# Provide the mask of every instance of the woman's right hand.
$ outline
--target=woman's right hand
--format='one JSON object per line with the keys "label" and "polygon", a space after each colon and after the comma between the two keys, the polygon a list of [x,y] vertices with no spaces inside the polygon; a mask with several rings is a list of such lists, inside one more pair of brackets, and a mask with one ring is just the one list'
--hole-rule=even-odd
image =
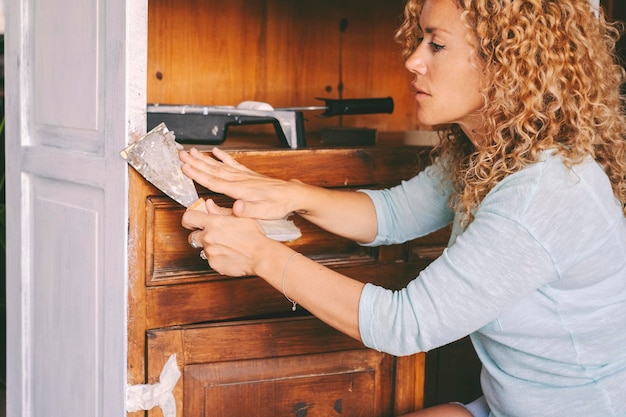
{"label": "woman's right hand", "polygon": [[235,200],[233,207],[233,214],[238,217],[247,217],[270,220],[284,218],[299,207],[293,204],[298,193],[296,189],[300,183],[296,181],[286,181],[272,178],[256,173],[233,159],[230,155],[218,148],[211,149],[212,157],[193,148],[188,151],[180,151],[179,156],[183,163],[182,170],[189,177],[211,191],[227,195]]}

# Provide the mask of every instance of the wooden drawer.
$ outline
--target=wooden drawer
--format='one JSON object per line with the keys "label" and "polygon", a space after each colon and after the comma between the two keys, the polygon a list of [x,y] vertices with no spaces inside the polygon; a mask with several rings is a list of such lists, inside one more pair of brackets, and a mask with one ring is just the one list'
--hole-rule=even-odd
{"label": "wooden drawer", "polygon": [[[210,269],[207,263],[198,256],[199,251],[190,247],[187,242],[188,231],[180,226],[180,217],[184,211],[177,204],[164,197],[150,197],[147,201],[146,258],[146,315],[148,328],[157,328],[239,318],[252,318],[286,313],[288,305],[283,295],[257,277],[225,277]],[[327,266],[362,282],[372,282],[387,288],[398,289],[403,287],[418,275],[421,270],[440,254],[450,234],[447,228],[403,245],[395,245],[378,248],[368,248],[326,232],[295,215],[295,220],[303,232],[303,237],[287,244],[301,253]],[[230,204],[224,197],[213,195],[218,204]]]}
{"label": "wooden drawer", "polygon": [[238,161],[254,171],[273,177],[287,180],[292,179],[298,179],[308,184],[331,188],[340,187],[363,187],[372,186],[381,187],[396,184],[405,179],[409,179],[425,168],[428,161],[429,148],[398,146],[400,147],[380,147],[316,149],[262,151],[234,151],[230,154]]}
{"label": "wooden drawer", "polygon": [[[370,417],[395,415],[422,405],[424,354],[403,358],[397,358],[365,348],[358,342],[338,332],[312,317],[300,318],[240,322],[149,331],[147,336],[148,350],[148,378],[151,383],[156,382],[165,363],[171,354],[176,354],[182,376],[174,390],[178,416],[192,417],[209,416],[231,416],[286,417],[291,416],[324,417],[345,415]],[[398,386],[404,393],[402,400],[393,401],[393,393]],[[154,417],[161,416],[161,410],[155,409],[148,414]]]}
{"label": "wooden drawer", "polygon": [[[146,280],[146,286],[155,286],[224,279],[209,267],[207,263],[199,257],[199,250],[191,248],[188,242],[189,231],[179,224],[185,209],[167,197],[153,197],[147,198],[146,205]],[[291,219],[302,230],[302,238],[285,244],[328,267],[343,267],[373,264],[377,262],[379,249],[361,246],[354,242],[329,233],[294,214]],[[406,248],[402,245],[396,245],[395,254],[401,260],[432,260],[439,256],[447,244],[451,228],[446,227],[429,235],[407,243]],[[220,205],[230,207],[233,203],[222,195],[203,195],[213,199]],[[393,251],[386,247],[387,254]]]}
{"label": "wooden drawer", "polygon": [[[147,320],[148,328],[154,328],[240,318],[248,318],[280,314],[291,314],[291,306],[282,294],[258,277],[246,277],[236,278],[225,277],[208,282],[168,286],[152,287],[147,289]],[[426,266],[429,262],[395,262],[366,267],[360,266],[337,269],[342,273],[364,282],[371,282],[392,289],[402,288]]]}
{"label": "wooden drawer", "polygon": [[[189,232],[180,225],[184,209],[180,205],[168,198],[155,196],[147,198],[146,207],[146,286],[178,284],[219,279],[224,278],[209,268],[207,262],[199,258],[199,250],[191,248],[187,241]],[[294,215],[291,219],[301,229],[302,237],[286,244],[295,250],[325,265],[346,265],[371,264],[375,262],[377,249],[363,247],[349,240],[330,234],[298,216]],[[232,201],[221,195],[207,194],[202,197],[214,199],[218,205],[232,207]]]}

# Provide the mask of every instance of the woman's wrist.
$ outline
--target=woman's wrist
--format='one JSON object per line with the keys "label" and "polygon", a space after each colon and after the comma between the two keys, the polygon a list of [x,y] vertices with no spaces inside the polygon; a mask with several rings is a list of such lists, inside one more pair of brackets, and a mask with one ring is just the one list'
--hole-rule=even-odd
{"label": "woman's wrist", "polygon": [[289,202],[291,209],[288,211],[301,215],[309,214],[312,208],[310,204],[310,192],[314,187],[296,179],[292,179],[287,182],[290,184],[289,198]]}
{"label": "woman's wrist", "polygon": [[279,242],[268,238],[266,242],[256,250],[254,255],[255,259],[253,267],[254,274],[269,281],[270,278],[280,275],[284,262],[291,254],[295,253],[292,249]]}

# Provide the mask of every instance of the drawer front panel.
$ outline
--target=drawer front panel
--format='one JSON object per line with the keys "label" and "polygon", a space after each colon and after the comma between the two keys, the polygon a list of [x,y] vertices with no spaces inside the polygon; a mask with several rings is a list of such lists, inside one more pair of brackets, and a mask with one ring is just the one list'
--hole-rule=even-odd
{"label": "drawer front panel", "polygon": [[[314,318],[302,318],[249,321],[148,331],[148,383],[156,382],[167,359],[174,353],[183,375],[173,391],[177,404],[177,415],[186,417],[255,415],[260,416],[366,416],[371,417],[395,415],[401,407],[391,399],[396,385],[419,388],[423,365],[423,354],[405,358],[397,358],[369,349],[364,349],[360,343],[340,333]],[[401,370],[405,359],[413,371],[408,374]],[[147,415],[160,416],[156,408]]]}
{"label": "drawer front panel", "polygon": [[[258,277],[235,278],[224,277],[209,282],[167,286],[151,287],[146,290],[148,328],[160,328],[168,326],[189,324],[220,320],[227,320],[244,317],[248,318],[280,314],[291,314],[291,305],[282,294]],[[342,273],[364,282],[371,282],[392,289],[402,288],[426,266],[427,262],[403,262],[345,268],[337,268]]]}
{"label": "drawer front panel", "polygon": [[391,360],[383,361],[384,354],[362,351],[298,357],[290,357],[189,366],[184,371],[185,396],[184,401],[185,415],[194,417],[229,417],[234,416],[285,417],[304,416],[311,417],[354,416],[368,417],[389,415],[389,398],[384,405],[377,389],[377,377],[381,374],[391,374]]}
{"label": "drawer front panel", "polygon": [[287,180],[298,179],[308,184],[326,187],[361,187],[368,188],[385,186],[398,183],[402,180],[411,178],[427,166],[429,158],[428,153],[430,149],[415,147],[369,147],[365,148],[308,149],[298,150],[252,151],[232,152],[231,155],[238,161],[254,171],[268,176]]}
{"label": "drawer front panel", "polygon": [[[189,231],[181,226],[181,218],[185,209],[167,197],[151,197],[147,199],[146,211],[146,285],[150,286],[205,281],[224,278],[208,267],[207,261],[200,259],[198,249],[191,248],[188,242]],[[349,240],[330,234],[298,216],[292,216],[291,220],[301,229],[302,237],[286,244],[295,250],[325,265],[346,265],[371,264],[375,262],[377,249],[363,247]],[[215,200],[217,204],[230,207],[233,202],[220,195],[205,196]]]}

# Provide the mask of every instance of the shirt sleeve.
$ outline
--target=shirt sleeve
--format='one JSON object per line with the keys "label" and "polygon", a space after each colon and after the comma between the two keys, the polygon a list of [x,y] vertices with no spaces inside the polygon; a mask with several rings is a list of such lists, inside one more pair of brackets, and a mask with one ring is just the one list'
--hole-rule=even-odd
{"label": "shirt sleeve", "polygon": [[429,350],[457,340],[477,330],[495,319],[509,305],[520,297],[557,278],[550,256],[528,231],[515,222],[490,214],[481,214],[449,248],[404,289],[395,292],[368,283],[363,290],[359,307],[359,322],[361,337],[366,346],[398,356],[406,355]]}
{"label": "shirt sleeve", "polygon": [[[541,166],[531,171],[509,177],[491,191],[476,212],[473,221],[442,254],[402,290],[392,291],[369,284],[363,290],[359,307],[359,324],[362,340],[369,347],[396,355],[407,355],[436,348],[470,334],[496,319],[514,303],[544,285],[559,279],[559,273],[550,248],[546,246],[546,231],[561,236],[572,232],[565,228],[554,230],[553,218],[562,217],[547,196],[559,201],[554,190],[563,190],[563,186],[552,183],[537,194]],[[559,191],[558,195],[563,196],[570,191]]]}
{"label": "shirt sleeve", "polygon": [[448,205],[448,201],[451,191],[449,184],[443,178],[440,166],[436,164],[428,167],[410,180],[406,181],[395,187],[382,190],[359,190],[370,197],[375,207],[378,225],[376,238],[365,246],[376,246],[393,244],[405,242],[431,233],[447,225],[453,220],[454,216]]}

